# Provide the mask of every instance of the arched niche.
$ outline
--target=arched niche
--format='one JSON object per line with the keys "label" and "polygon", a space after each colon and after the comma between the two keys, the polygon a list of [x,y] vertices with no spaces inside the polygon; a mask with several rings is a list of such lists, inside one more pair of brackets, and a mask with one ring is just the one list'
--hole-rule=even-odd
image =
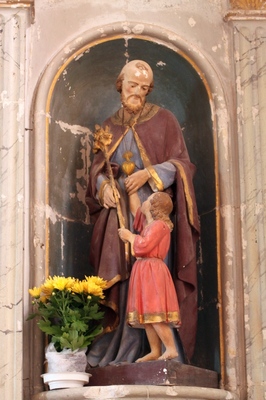
{"label": "arched niche", "polygon": [[92,269],[88,262],[90,236],[92,230],[84,200],[87,174],[91,160],[92,133],[96,123],[100,123],[119,107],[119,95],[115,90],[114,81],[127,59],[145,59],[154,70],[155,87],[148,100],[171,110],[177,117],[182,127],[190,156],[198,171],[194,181],[202,230],[198,250],[199,314],[196,350],[193,362],[197,366],[215,370],[220,373],[222,340],[219,333],[219,307],[221,303],[220,270],[219,218],[217,212],[219,204],[218,179],[217,169],[218,161],[216,130],[216,120],[209,83],[205,77],[212,68],[205,61],[205,71],[199,57],[195,57],[199,62],[188,55],[188,44],[177,37],[173,37],[159,30],[154,35],[154,29],[148,26],[144,27],[142,34],[129,34],[129,27],[124,25],[104,27],[105,34],[90,32],[69,45],[58,54],[43,75],[36,97],[34,119],[35,130],[33,179],[35,183],[33,190],[34,210],[33,228],[34,232],[34,283],[39,284],[41,278],[48,274],[57,274],[74,275],[78,277],[91,273]]}

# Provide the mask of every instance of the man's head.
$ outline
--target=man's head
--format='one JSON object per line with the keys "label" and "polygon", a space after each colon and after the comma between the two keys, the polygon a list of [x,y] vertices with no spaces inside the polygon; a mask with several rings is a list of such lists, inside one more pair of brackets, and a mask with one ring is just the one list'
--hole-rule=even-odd
{"label": "man's head", "polygon": [[129,113],[137,113],[141,110],[144,105],[147,94],[150,93],[153,87],[153,73],[151,67],[145,61],[139,60],[133,60],[125,65],[121,71],[117,79],[116,86],[117,90],[121,93],[121,100],[124,107]]}

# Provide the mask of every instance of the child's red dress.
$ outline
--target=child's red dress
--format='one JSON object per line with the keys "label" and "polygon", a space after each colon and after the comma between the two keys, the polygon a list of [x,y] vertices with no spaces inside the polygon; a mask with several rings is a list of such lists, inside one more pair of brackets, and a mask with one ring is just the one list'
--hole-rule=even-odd
{"label": "child's red dress", "polygon": [[[169,270],[164,261],[169,249],[170,243],[170,230],[166,223],[157,219],[142,229],[140,235],[136,235],[133,247],[135,255],[137,259],[133,266],[130,279],[129,286],[127,309],[127,320],[128,324],[134,327],[143,327],[143,324],[165,322],[170,324],[175,327],[180,327],[180,317],[179,306],[173,281]],[[139,211],[136,216],[139,232],[144,219],[140,217]]]}

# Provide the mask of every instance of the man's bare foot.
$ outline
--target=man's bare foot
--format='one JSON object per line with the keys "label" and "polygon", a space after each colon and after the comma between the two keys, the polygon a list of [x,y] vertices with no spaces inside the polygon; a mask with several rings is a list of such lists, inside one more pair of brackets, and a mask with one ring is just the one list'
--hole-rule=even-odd
{"label": "man's bare foot", "polygon": [[155,360],[159,360],[158,359],[160,355],[160,353],[151,352],[149,353],[143,357],[136,360],[135,362],[137,363],[149,361]]}
{"label": "man's bare foot", "polygon": [[169,351],[171,350],[167,350],[157,359],[162,360],[172,359],[178,357],[179,353],[175,350]]}

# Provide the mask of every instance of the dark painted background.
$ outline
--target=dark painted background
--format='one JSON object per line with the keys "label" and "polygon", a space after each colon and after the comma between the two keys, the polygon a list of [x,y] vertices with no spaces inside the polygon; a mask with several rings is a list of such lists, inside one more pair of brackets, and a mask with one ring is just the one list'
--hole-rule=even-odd
{"label": "dark painted background", "polygon": [[[100,124],[120,107],[119,96],[115,89],[115,80],[127,59],[143,59],[150,64],[154,72],[155,87],[148,100],[172,111],[180,122],[192,162],[198,167],[194,182],[202,229],[198,255],[199,305],[199,318],[196,350],[193,363],[198,366],[219,371],[219,336],[217,302],[217,272],[214,155],[211,114],[208,96],[204,85],[199,75],[185,58],[174,51],[156,43],[140,39],[130,39],[126,41],[122,38],[102,43],[93,47],[70,63],[60,76],[55,86],[51,103],[51,122],[49,132],[49,192],[50,205],[57,214],[57,223],[50,223],[50,248],[49,255],[50,274],[73,275],[80,278],[93,272],[88,260],[92,227],[89,223],[87,208],[79,193],[85,194],[88,168],[90,163],[91,134],[74,134],[66,127],[62,130],[58,122],[62,120],[64,124],[85,126],[93,132],[96,123]],[[82,157],[86,152],[87,158]]]}

